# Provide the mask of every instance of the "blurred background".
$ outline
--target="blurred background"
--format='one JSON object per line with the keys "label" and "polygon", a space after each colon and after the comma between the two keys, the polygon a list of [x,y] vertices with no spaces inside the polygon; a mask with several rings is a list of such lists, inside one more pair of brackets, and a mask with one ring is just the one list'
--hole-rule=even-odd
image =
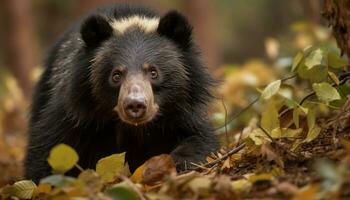
{"label": "blurred background", "polygon": [[[225,122],[225,111],[229,116],[243,108],[258,94],[255,88],[268,83],[279,77],[282,78],[288,76],[293,57],[298,51],[315,42],[322,41],[333,42],[330,36],[330,31],[325,25],[321,15],[321,2],[316,0],[222,0],[218,1],[204,0],[136,0],[128,1],[106,0],[0,0],[0,155],[0,187],[5,182],[21,175],[21,162],[25,145],[27,114],[33,87],[41,72],[41,64],[46,52],[61,33],[83,14],[99,5],[115,2],[122,2],[142,4],[152,7],[163,13],[171,9],[177,9],[185,14],[194,27],[195,39],[203,51],[203,58],[214,77],[222,81],[220,87],[216,88],[217,101],[213,103],[212,114],[213,121],[218,127]],[[251,116],[260,108],[256,108],[229,124],[229,132],[234,132],[249,123]],[[224,99],[226,108],[220,99]]]}

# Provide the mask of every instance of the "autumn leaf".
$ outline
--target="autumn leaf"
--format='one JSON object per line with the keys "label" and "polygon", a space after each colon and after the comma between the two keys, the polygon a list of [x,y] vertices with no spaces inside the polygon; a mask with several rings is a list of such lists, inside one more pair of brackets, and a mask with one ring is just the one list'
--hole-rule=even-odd
{"label": "autumn leaf", "polygon": [[281,80],[277,80],[273,82],[266,86],[262,93],[261,97],[266,100],[269,99],[279,91],[281,83]]}
{"label": "autumn leaf", "polygon": [[48,162],[52,168],[54,172],[61,173],[63,174],[73,168],[77,163],[79,159],[79,157],[75,150],[71,147],[65,144],[59,144],[51,149],[48,159]]}
{"label": "autumn leaf", "polygon": [[142,175],[142,183],[149,185],[151,185],[155,184],[160,181],[166,176],[171,174],[172,173],[176,173],[176,167],[174,162],[170,155],[166,154],[160,154],[162,155],[152,157],[152,158],[146,161]]}
{"label": "autumn leaf", "polygon": [[102,180],[105,182],[110,182],[114,181],[117,176],[122,174],[126,173],[127,170],[124,164],[125,162],[125,151],[124,153],[116,154],[100,159],[96,165],[96,172],[100,175]]}
{"label": "autumn leaf", "polygon": [[304,56],[302,52],[298,52],[294,58],[293,60],[292,67],[292,72],[294,72],[297,68],[301,62]]}
{"label": "autumn leaf", "polygon": [[265,110],[262,114],[261,121],[261,125],[266,131],[270,132],[276,128],[279,128],[280,126],[278,113],[275,102],[274,101],[270,101],[268,105],[267,110]]}
{"label": "autumn leaf", "polygon": [[33,181],[27,180],[21,180],[23,181],[19,181],[10,186],[5,187],[1,192],[4,195],[17,197],[21,199],[31,199],[36,191],[37,191],[37,187],[35,183]]}

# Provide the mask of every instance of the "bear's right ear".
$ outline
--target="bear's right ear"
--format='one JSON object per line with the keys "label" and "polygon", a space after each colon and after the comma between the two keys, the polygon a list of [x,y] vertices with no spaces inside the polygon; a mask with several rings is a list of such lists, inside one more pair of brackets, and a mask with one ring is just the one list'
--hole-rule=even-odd
{"label": "bear's right ear", "polygon": [[100,43],[109,38],[113,34],[113,30],[112,28],[106,19],[101,16],[95,15],[96,16],[91,16],[86,19],[82,24],[80,32],[83,40],[88,48],[94,48],[100,45]]}

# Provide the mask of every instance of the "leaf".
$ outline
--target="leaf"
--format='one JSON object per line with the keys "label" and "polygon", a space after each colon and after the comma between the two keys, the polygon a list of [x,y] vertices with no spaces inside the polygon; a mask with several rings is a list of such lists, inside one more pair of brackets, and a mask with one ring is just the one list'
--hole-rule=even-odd
{"label": "leaf", "polygon": [[40,184],[49,184],[56,187],[63,187],[72,185],[75,181],[76,179],[72,177],[70,177],[64,176],[60,174],[55,174],[57,175],[52,175],[41,179]]}
{"label": "leaf", "polygon": [[250,182],[246,179],[238,179],[240,180],[233,181],[232,180],[231,185],[234,191],[241,192],[248,192],[250,191],[252,187],[252,183]]}
{"label": "leaf", "polygon": [[276,106],[275,102],[274,101],[270,101],[268,105],[267,110],[265,110],[262,114],[261,121],[261,125],[266,131],[271,132],[273,129],[278,128],[280,127],[279,120],[278,112]]}
{"label": "leaf", "polygon": [[307,120],[308,128],[309,130],[313,129],[313,128],[315,124],[316,119],[315,114],[316,113],[312,110],[310,110],[307,115]]}
{"label": "leaf", "polygon": [[197,193],[199,193],[201,189],[202,190],[208,190],[210,187],[212,182],[211,181],[208,177],[204,177],[205,176],[201,177],[197,177],[191,180],[188,184],[189,188],[193,191]]}
{"label": "leaf", "polygon": [[50,194],[50,193],[52,190],[52,186],[49,184],[43,183],[45,184],[39,184],[37,189],[38,193]]}
{"label": "leaf", "polygon": [[269,138],[266,135],[261,129],[257,128],[258,129],[255,129],[248,135],[249,139],[253,141],[255,145],[259,146],[260,145],[261,145],[267,141],[270,141],[271,142]]}
{"label": "leaf", "polygon": [[333,81],[338,85],[340,84],[340,80],[338,78],[336,74],[330,71],[328,71],[328,74]]}
{"label": "leaf", "polygon": [[83,187],[86,192],[87,193],[92,195],[97,193],[101,191],[103,187],[103,183],[100,176],[93,170],[92,169],[88,169],[79,174],[78,179],[82,184],[83,182]]}
{"label": "leaf", "polygon": [[125,162],[125,152],[118,154],[114,154],[110,156],[100,159],[96,165],[96,172],[100,175],[102,180],[105,182],[110,182],[114,181],[117,176],[126,172],[127,170],[124,164]]}
{"label": "leaf", "polygon": [[281,83],[281,80],[277,80],[271,83],[267,86],[266,87],[263,91],[261,97],[266,100],[269,99],[279,91]]}
{"label": "leaf", "polygon": [[307,185],[299,191],[298,192],[294,197],[293,200],[310,200],[317,199],[317,194],[319,190],[319,186],[317,185]]}
{"label": "leaf", "polygon": [[293,110],[293,121],[297,129],[298,127],[299,129],[299,111],[298,107],[295,107]]}
{"label": "leaf", "polygon": [[128,183],[124,182],[122,182],[115,185],[111,188],[107,190],[106,191],[105,193],[114,200],[140,200],[139,196],[138,195],[134,189],[129,186]]}
{"label": "leaf", "polygon": [[255,174],[251,175],[248,177],[248,181],[254,184],[254,183],[262,181],[268,181],[272,180],[273,176],[271,173],[263,173],[259,174]]}
{"label": "leaf", "polygon": [[310,53],[309,55],[305,57],[305,65],[307,68],[309,70],[316,66],[321,65],[327,65],[327,60],[326,53],[327,53],[323,48],[319,48],[311,52]]}
{"label": "leaf", "polygon": [[313,68],[309,69],[304,65],[300,65],[302,66],[298,67],[297,72],[300,78],[301,78],[312,81],[313,82],[320,82],[325,81],[327,80],[328,72],[328,67],[323,65],[315,66]]}
{"label": "leaf", "polygon": [[293,57],[292,72],[293,72],[295,71],[301,62],[304,56],[302,52],[298,52],[294,58]]}
{"label": "leaf", "polygon": [[341,99],[341,98],[337,90],[328,83],[324,82],[322,83],[315,83],[313,84],[313,88],[316,93],[317,97],[322,101],[327,103],[334,100],[338,100]]}
{"label": "leaf", "polygon": [[77,163],[79,159],[79,157],[75,150],[71,147],[65,144],[59,144],[51,149],[50,154],[48,158],[48,162],[54,171],[58,173],[64,173],[68,171],[74,167]]}
{"label": "leaf", "polygon": [[317,126],[315,126],[310,130],[309,131],[306,138],[305,138],[304,142],[308,143],[309,142],[310,142],[316,138],[317,138],[317,137],[321,131],[321,128]]}
{"label": "leaf", "polygon": [[36,184],[32,181],[28,180],[23,180],[17,182],[12,185],[10,191],[10,195],[15,196],[21,199],[30,199],[34,196],[33,195],[37,188]]}
{"label": "leaf", "polygon": [[145,168],[145,163],[143,164],[136,169],[130,178],[130,180],[136,183],[138,183],[142,181],[142,174]]}
{"label": "leaf", "polygon": [[348,63],[345,59],[341,58],[340,54],[336,52],[330,52],[328,55],[328,63],[330,67],[335,68],[340,68],[345,67]]}
{"label": "leaf", "polygon": [[152,158],[146,161],[142,175],[142,183],[149,185],[153,185],[163,180],[164,177],[169,175],[172,173],[176,173],[176,167],[174,162],[170,155],[166,154],[160,154],[162,155],[152,157]]}

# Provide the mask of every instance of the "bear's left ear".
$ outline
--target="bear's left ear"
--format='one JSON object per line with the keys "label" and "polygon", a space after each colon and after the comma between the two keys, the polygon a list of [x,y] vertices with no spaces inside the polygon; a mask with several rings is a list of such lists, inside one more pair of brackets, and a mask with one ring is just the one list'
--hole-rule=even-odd
{"label": "bear's left ear", "polygon": [[170,11],[164,16],[160,19],[157,31],[160,35],[164,36],[170,39],[180,46],[178,47],[185,49],[189,47],[192,37],[192,27],[189,23],[187,19],[183,15],[176,11]]}

